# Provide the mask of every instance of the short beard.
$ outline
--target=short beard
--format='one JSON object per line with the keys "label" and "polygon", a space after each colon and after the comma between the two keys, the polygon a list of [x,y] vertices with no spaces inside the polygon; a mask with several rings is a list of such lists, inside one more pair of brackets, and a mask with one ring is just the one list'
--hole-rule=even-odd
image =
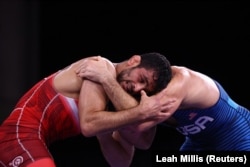
{"label": "short beard", "polygon": [[117,75],[117,78],[116,78],[119,83],[125,80],[123,79],[124,77],[123,76],[127,75],[125,74],[129,75],[132,69],[126,69],[122,71]]}
{"label": "short beard", "polygon": [[[125,75],[129,75],[134,68],[135,67],[128,69],[126,69],[122,71],[118,74],[116,80],[117,78],[118,83],[120,83],[124,81],[125,83],[126,81],[125,82],[124,77]],[[132,96],[137,100],[140,100],[140,93],[134,94],[136,93],[130,92],[129,92],[125,90],[126,92]]]}

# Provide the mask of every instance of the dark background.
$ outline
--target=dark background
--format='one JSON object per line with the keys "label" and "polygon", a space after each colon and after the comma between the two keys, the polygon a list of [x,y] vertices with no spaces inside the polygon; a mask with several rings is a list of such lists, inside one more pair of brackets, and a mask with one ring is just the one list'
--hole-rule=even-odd
{"label": "dark background", "polygon": [[[250,109],[249,66],[249,28],[250,23],[249,16],[250,7],[246,4],[232,1],[212,2],[204,1],[190,2],[186,1],[168,2],[89,2],[71,1],[3,0],[0,4],[0,72],[1,79],[0,86],[0,121],[2,122],[12,110],[18,98],[35,83],[47,75],[60,69],[81,58],[99,54],[113,61],[118,62],[128,58],[134,54],[155,51],[165,54],[172,64],[186,66],[206,74],[220,82],[235,101]],[[68,166],[107,166],[95,138],[86,138],[79,136],[63,141],[59,141],[53,144],[50,149],[59,167]],[[155,140],[151,148],[147,151],[137,150],[132,166],[151,166],[151,151],[163,149],[170,151],[178,150],[183,138],[174,130],[159,126]]]}

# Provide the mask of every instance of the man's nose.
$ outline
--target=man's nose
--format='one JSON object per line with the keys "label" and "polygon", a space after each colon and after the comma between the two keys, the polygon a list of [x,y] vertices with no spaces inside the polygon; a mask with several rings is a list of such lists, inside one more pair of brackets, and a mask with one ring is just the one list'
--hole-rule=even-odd
{"label": "man's nose", "polygon": [[140,91],[145,89],[145,84],[135,84],[134,87],[134,92],[140,92]]}

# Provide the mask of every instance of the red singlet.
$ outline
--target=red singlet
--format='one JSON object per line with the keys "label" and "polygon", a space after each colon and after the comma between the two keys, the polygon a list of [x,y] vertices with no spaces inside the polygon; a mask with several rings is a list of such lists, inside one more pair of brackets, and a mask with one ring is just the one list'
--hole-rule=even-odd
{"label": "red singlet", "polygon": [[74,99],[66,97],[58,93],[53,88],[52,83],[55,73],[47,78],[45,78],[32,87],[19,101],[10,115],[3,123],[0,127],[0,166],[7,167],[23,167],[28,165],[32,165],[32,161],[39,166],[39,160],[42,166],[50,167],[55,166],[51,155],[47,147],[51,142],[80,134],[80,130],[78,112],[77,101]]}

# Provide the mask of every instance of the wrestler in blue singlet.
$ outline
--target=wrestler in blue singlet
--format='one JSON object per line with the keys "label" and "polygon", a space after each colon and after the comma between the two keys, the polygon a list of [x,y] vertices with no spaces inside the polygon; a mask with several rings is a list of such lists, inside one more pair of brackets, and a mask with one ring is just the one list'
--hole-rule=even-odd
{"label": "wrestler in blue singlet", "polygon": [[250,151],[250,111],[234,102],[228,95],[221,85],[217,81],[216,84],[220,92],[220,97],[216,104],[210,108],[202,109],[184,109],[178,110],[174,113],[173,117],[177,120],[178,124],[177,130],[181,133],[187,137],[180,149],[182,151],[201,151],[205,150],[222,151]]}

